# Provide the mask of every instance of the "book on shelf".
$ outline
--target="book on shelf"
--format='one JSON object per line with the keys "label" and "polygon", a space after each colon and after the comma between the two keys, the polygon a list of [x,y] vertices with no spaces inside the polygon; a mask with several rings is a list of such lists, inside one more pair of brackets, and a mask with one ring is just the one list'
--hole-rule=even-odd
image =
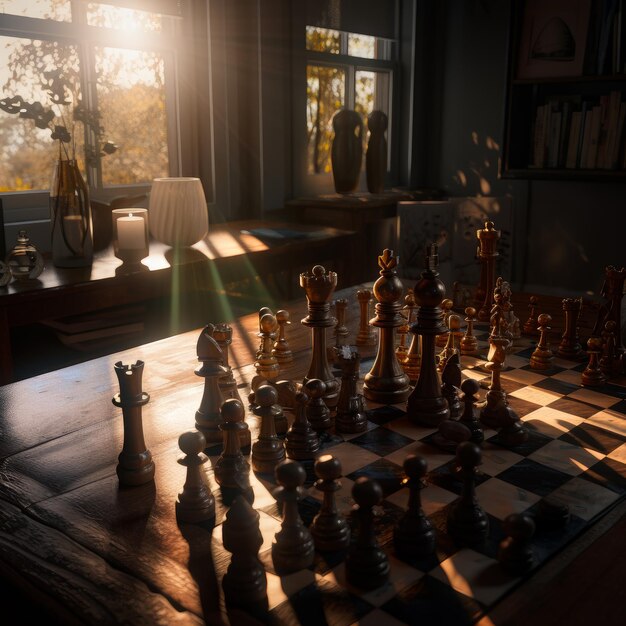
{"label": "book on shelf", "polygon": [[570,131],[568,139],[567,150],[565,162],[565,167],[569,169],[578,167],[579,142],[581,126],[581,120],[583,113],[582,111],[573,111],[571,116]]}
{"label": "book on shelf", "polygon": [[590,169],[596,168],[598,149],[600,134],[602,109],[600,104],[593,106],[592,111],[590,133],[590,137],[587,149],[586,160],[586,167]]}
{"label": "book on shelf", "polygon": [[593,112],[591,108],[587,108],[584,112],[584,118],[582,134],[582,141],[580,147],[578,168],[589,168],[588,161],[589,148],[591,136]]}

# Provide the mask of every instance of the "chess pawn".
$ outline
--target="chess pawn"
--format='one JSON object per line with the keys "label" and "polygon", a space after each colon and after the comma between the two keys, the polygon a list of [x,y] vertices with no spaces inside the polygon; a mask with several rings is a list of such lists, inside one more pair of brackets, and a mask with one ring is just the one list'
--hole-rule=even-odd
{"label": "chess pawn", "polygon": [[535,531],[535,522],[530,515],[523,513],[515,513],[508,516],[503,523],[504,530],[507,536],[500,542],[497,557],[501,565],[511,574],[515,576],[521,576],[537,566],[537,559],[533,551],[531,541]]}
{"label": "chess pawn", "polygon": [[341,462],[335,457],[327,453],[316,460],[314,467],[315,473],[318,479],[315,483],[315,488],[323,494],[323,500],[321,508],[311,523],[310,530],[314,540],[315,548],[320,551],[334,552],[346,549],[350,541],[350,529],[346,519],[338,513],[334,494],[341,488],[341,483],[338,479],[342,476]]}
{"label": "chess pawn", "polygon": [[423,511],[421,504],[421,491],[426,485],[424,480],[427,470],[427,464],[426,459],[420,456],[411,454],[405,460],[403,466],[408,480],[409,494],[408,508],[396,525],[393,532],[393,537],[396,555],[401,559],[412,558],[421,558],[433,554],[435,547],[435,534],[432,524]]}
{"label": "chess pawn", "polygon": [[461,349],[461,354],[467,354],[465,355],[475,354],[478,350],[478,340],[474,335],[474,322],[476,318],[476,309],[472,306],[468,306],[465,311],[467,326],[465,330],[465,333],[461,339],[460,345]]}
{"label": "chess pawn", "polygon": [[279,362],[273,352],[273,342],[276,336],[276,331],[278,324],[275,316],[270,313],[265,313],[260,320],[260,331],[257,335],[262,339],[260,352],[257,356],[257,360],[254,365],[258,376],[270,382],[276,380],[279,374],[280,370]]}
{"label": "chess pawn", "polygon": [[464,409],[459,421],[466,426],[470,431],[470,441],[480,445],[484,439],[484,433],[479,421],[474,410],[474,403],[476,399],[476,395],[481,387],[475,379],[468,378],[461,383],[461,390],[464,395]]}
{"label": "chess pawn", "polygon": [[475,478],[477,466],[482,463],[482,455],[480,447],[471,441],[467,441],[460,444],[457,449],[456,459],[463,481],[462,495],[451,506],[447,520],[447,532],[457,544],[471,547],[480,545],[486,540],[489,528],[489,523],[487,515],[478,502],[475,492]]}
{"label": "chess pawn", "polygon": [[147,449],[144,438],[142,419],[142,407],[148,403],[150,397],[148,393],[142,391],[142,380],[144,365],[143,361],[138,360],[135,364],[125,365],[120,361],[115,363],[114,370],[118,379],[120,392],[111,399],[114,405],[122,409],[124,437],[122,450],[119,455],[116,470],[120,485],[124,487],[141,485],[150,482],[154,479],[155,467],[150,450]]}
{"label": "chess pawn", "polygon": [[439,354],[439,359],[438,368],[440,372],[443,372],[447,362],[454,354],[459,355],[459,350],[456,346],[456,339],[460,334],[461,321],[460,316],[451,313],[448,317],[447,323],[449,331],[446,336],[446,341],[445,346]]}
{"label": "chess pawn", "polygon": [[345,341],[349,333],[348,329],[345,325],[345,317],[348,301],[345,299],[339,299],[334,302],[335,306],[336,324],[334,329],[335,347],[338,348],[345,345]]}
{"label": "chess pawn", "polygon": [[272,410],[277,398],[276,390],[270,385],[266,384],[258,387],[256,391],[256,398],[259,405],[258,413],[261,418],[261,427],[258,439],[252,446],[251,462],[254,470],[261,473],[272,473],[277,465],[285,460],[285,451],[283,442],[278,437],[276,433],[273,410]]}
{"label": "chess pawn", "polygon": [[[412,334],[411,342],[404,358],[400,362],[403,369],[409,378],[411,384],[415,384],[419,376],[421,359],[421,351],[420,338],[418,334]],[[409,333],[413,320],[413,313],[416,307],[415,295],[413,289],[409,289],[408,293],[405,297],[405,306],[408,310],[407,323]]]}
{"label": "chess pawn", "polygon": [[384,493],[379,483],[366,477],[358,477],[352,488],[352,497],[356,503],[353,512],[357,519],[357,532],[355,541],[351,545],[345,561],[346,581],[358,589],[371,590],[382,586],[388,581],[390,569],[388,559],[385,553],[379,546],[375,533],[373,508],[381,502]]}
{"label": "chess pawn", "polygon": [[360,313],[360,319],[359,328],[356,339],[356,345],[363,346],[372,346],[376,345],[377,338],[374,329],[369,325],[370,315],[370,305],[372,298],[372,291],[365,289],[357,291],[357,298],[359,303]]}
{"label": "chess pawn", "polygon": [[249,487],[249,478],[250,466],[242,453],[239,443],[239,432],[248,426],[244,423],[245,411],[243,404],[237,399],[228,399],[222,404],[221,411],[222,421],[220,428],[223,433],[224,442],[223,451],[215,463],[214,472],[216,482],[223,488],[245,492]]}
{"label": "chess pawn", "polygon": [[309,401],[308,395],[301,391],[296,393],[295,402],[296,400],[295,417],[294,422],[286,433],[285,440],[286,456],[291,459],[300,460],[314,459],[319,449],[319,440],[318,436],[311,426],[306,416],[306,406]]}
{"label": "chess pawn", "polygon": [[599,357],[602,352],[602,341],[600,337],[593,336],[588,339],[587,346],[587,352],[589,356],[589,362],[585,369],[582,373],[581,378],[582,385],[590,387],[595,387],[604,385],[608,381],[599,366]]}
{"label": "chess pawn", "polygon": [[444,347],[448,343],[449,335],[449,326],[448,322],[449,318],[452,313],[453,299],[444,299],[441,304],[441,306],[443,313],[442,323],[448,330],[441,334],[437,335],[435,343],[437,347]]}
{"label": "chess pawn", "polygon": [[358,352],[346,350],[339,357],[338,361],[341,368],[341,385],[335,420],[335,430],[339,433],[356,433],[365,431],[367,427],[367,417],[364,410],[363,396],[358,393],[357,386],[359,373],[360,359]]}
{"label": "chess pawn", "polygon": [[293,361],[293,355],[288,342],[285,336],[286,327],[291,324],[289,312],[282,309],[276,312],[276,319],[278,326],[278,338],[274,344],[272,352],[278,361],[279,365],[291,362]]}
{"label": "chess pawn", "polygon": [[276,480],[280,486],[274,490],[273,494],[277,501],[282,504],[282,526],[280,531],[275,534],[275,539],[272,545],[272,559],[277,575],[282,576],[308,567],[313,563],[314,555],[314,543],[310,532],[303,523],[298,512],[298,505],[299,493],[306,478],[306,473],[301,464],[293,460],[288,460],[275,467],[275,474]]}
{"label": "chess pawn", "polygon": [[267,590],[267,580],[264,567],[258,557],[259,550],[264,541],[259,526],[259,514],[242,495],[234,498],[222,527],[223,547],[233,555],[222,581],[226,606],[261,616],[267,614],[268,605]]}
{"label": "chess pawn", "polygon": [[562,307],[565,314],[565,328],[559,345],[557,349],[557,355],[562,358],[569,359],[576,359],[582,354],[582,348],[578,334],[578,321],[582,306],[582,298],[564,298],[562,302]]}
{"label": "chess pawn", "polygon": [[307,406],[307,418],[311,426],[319,435],[329,430],[332,425],[329,408],[324,401],[324,396],[326,392],[326,385],[323,380],[315,379],[310,379],[304,384],[305,390],[310,399]]}
{"label": "chess pawn", "polygon": [[530,358],[530,368],[538,370],[544,370],[552,368],[554,357],[550,349],[547,338],[550,327],[549,325],[552,319],[550,315],[546,314],[540,314],[537,319],[540,338],[538,343]]}
{"label": "chess pawn", "polygon": [[222,352],[223,357],[222,366],[226,369],[226,373],[218,381],[218,385],[222,394],[223,399],[233,398],[241,400],[238,390],[236,381],[233,375],[232,368],[229,363],[229,348],[232,343],[232,328],[226,323],[216,324],[213,330],[213,337],[216,341]]}
{"label": "chess pawn", "polygon": [[182,493],[179,493],[175,506],[176,516],[178,523],[198,523],[209,522],[215,518],[215,500],[206,481],[205,475],[202,466],[209,458],[202,452],[207,445],[203,434],[196,430],[182,433],[178,440],[179,447],[185,456],[178,459],[178,463],[186,467],[186,478]]}
{"label": "chess pawn", "polygon": [[536,311],[539,301],[538,297],[534,296],[530,296],[529,301],[529,308],[530,310],[529,317],[523,325],[523,329],[524,333],[534,335],[537,331],[537,315]]}
{"label": "chess pawn", "polygon": [[619,364],[615,357],[616,337],[615,330],[616,326],[614,320],[610,320],[605,323],[605,328],[602,333],[602,339],[603,343],[602,356],[599,361],[599,367],[608,379],[617,371]]}

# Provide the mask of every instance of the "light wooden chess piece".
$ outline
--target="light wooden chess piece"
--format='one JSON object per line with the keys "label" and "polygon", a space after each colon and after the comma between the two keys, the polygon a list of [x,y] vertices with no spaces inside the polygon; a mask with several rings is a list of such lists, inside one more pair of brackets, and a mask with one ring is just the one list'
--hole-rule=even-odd
{"label": "light wooden chess piece", "polygon": [[466,307],[465,312],[466,316],[465,320],[467,324],[465,333],[460,342],[461,355],[475,355],[478,349],[478,342],[473,332],[474,323],[477,311],[474,307]]}
{"label": "light wooden chess piece", "polygon": [[599,359],[602,352],[602,340],[600,337],[592,336],[588,339],[587,346],[587,352],[589,356],[589,361],[587,366],[582,373],[581,378],[582,385],[590,387],[594,387],[603,386],[607,381],[606,377],[601,370],[599,366]]}
{"label": "light wooden chess piece", "polygon": [[134,364],[126,365],[119,361],[115,363],[114,368],[119,384],[119,393],[113,397],[112,402],[115,406],[122,409],[124,438],[122,450],[119,455],[116,470],[120,485],[124,487],[141,485],[153,481],[155,472],[155,467],[150,450],[146,446],[144,438],[142,418],[142,408],[150,399],[150,395],[142,390],[142,381],[144,362],[138,360]]}
{"label": "light wooden chess piece", "polygon": [[293,354],[285,335],[286,329],[287,326],[291,325],[290,316],[287,310],[282,309],[276,312],[276,319],[278,326],[278,338],[274,344],[272,351],[279,364],[289,363],[293,361]]}
{"label": "light wooden chess piece", "polygon": [[[443,299],[441,306],[443,312],[443,316],[442,321],[444,326],[448,329],[448,319],[452,313],[453,299]],[[446,332],[436,336],[436,347],[443,347],[447,345],[449,332]]]}
{"label": "light wooden chess piece", "polygon": [[447,361],[455,354],[460,356],[459,351],[456,345],[456,340],[460,334],[461,320],[459,315],[452,314],[447,318],[448,330],[446,343],[439,355],[438,369],[441,373],[445,368]]}
{"label": "light wooden chess piece", "polygon": [[502,388],[500,375],[505,361],[507,349],[510,343],[509,340],[501,336],[490,336],[489,340],[490,348],[487,356],[488,362],[485,368],[491,372],[491,381],[485,398],[485,402],[480,411],[480,420],[487,426],[495,428],[499,428],[500,424],[500,418],[506,409],[507,405],[506,393]]}
{"label": "light wooden chess piece", "polygon": [[178,460],[178,463],[186,467],[186,479],[182,491],[178,496],[175,506],[176,516],[178,523],[200,523],[211,522],[215,517],[215,499],[207,483],[203,468],[208,458],[203,452],[206,446],[206,440],[200,431],[192,430],[181,434],[178,440],[179,449],[186,455]]}
{"label": "light wooden chess piece", "polygon": [[240,400],[237,384],[233,374],[232,368],[229,363],[229,348],[232,343],[232,328],[226,323],[215,324],[213,331],[213,337],[217,342],[223,354],[223,360],[222,364],[226,370],[226,374],[218,380],[218,384],[224,399],[232,398]]}
{"label": "light wooden chess piece", "polygon": [[578,334],[578,322],[582,307],[582,298],[564,298],[562,302],[562,307],[565,313],[565,328],[557,350],[557,355],[562,358],[569,359],[575,359],[579,358],[582,352],[582,348]]}
{"label": "light wooden chess piece", "polygon": [[[421,359],[421,346],[419,334],[412,333],[412,336],[407,353],[401,363],[402,368],[409,377],[411,384],[415,384],[419,376]],[[405,306],[408,310],[408,324],[409,332],[414,320],[413,312],[416,308],[416,303],[413,289],[410,289],[405,297]]]}
{"label": "light wooden chess piece", "polygon": [[538,323],[538,330],[540,333],[540,338],[538,343],[530,358],[530,368],[538,370],[546,370],[553,367],[554,357],[548,343],[548,331],[551,329],[549,325],[552,319],[550,315],[546,314],[540,314],[537,319]]}
{"label": "light wooden chess piece", "polygon": [[476,299],[480,307],[477,318],[481,321],[489,321],[495,282],[495,266],[496,260],[499,255],[496,248],[501,235],[500,231],[496,230],[492,221],[487,221],[484,228],[476,231],[476,234],[479,241],[478,256],[481,263],[481,267],[480,282],[477,291]]}
{"label": "light wooden chess piece", "polygon": [[[276,317],[270,313],[265,313],[260,319],[260,330],[258,335],[261,339],[261,348],[254,365],[258,376],[270,383],[276,380],[280,372],[279,362],[273,352],[273,346],[278,326]],[[258,385],[252,384],[254,390]]]}
{"label": "light wooden chess piece", "polygon": [[529,308],[530,310],[529,317],[523,325],[523,329],[524,333],[532,335],[536,334],[537,330],[537,308],[539,301],[538,297],[534,295],[529,297]]}
{"label": "light wooden chess piece", "polygon": [[370,325],[370,304],[372,300],[372,293],[369,289],[357,290],[357,298],[359,303],[360,313],[360,318],[359,329],[356,338],[356,345],[361,346],[375,346],[377,341],[377,336],[374,330]]}

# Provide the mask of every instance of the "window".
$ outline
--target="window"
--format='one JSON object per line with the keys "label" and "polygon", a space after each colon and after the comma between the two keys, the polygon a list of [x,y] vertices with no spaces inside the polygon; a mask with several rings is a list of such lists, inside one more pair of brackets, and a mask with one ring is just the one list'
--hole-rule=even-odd
{"label": "window", "polygon": [[[69,156],[75,156],[92,190],[104,196],[123,195],[143,185],[144,190],[154,177],[180,174],[180,162],[177,114],[177,54],[182,48],[181,21],[177,16],[178,2],[158,0],[109,0],[105,2],[89,2],[85,0],[0,0],[0,178],[0,192],[27,192],[24,197],[32,197],[37,190],[48,191],[51,172],[60,147]],[[57,127],[63,127],[68,134],[62,142],[53,140],[62,133]],[[23,198],[12,205],[28,206]]]}

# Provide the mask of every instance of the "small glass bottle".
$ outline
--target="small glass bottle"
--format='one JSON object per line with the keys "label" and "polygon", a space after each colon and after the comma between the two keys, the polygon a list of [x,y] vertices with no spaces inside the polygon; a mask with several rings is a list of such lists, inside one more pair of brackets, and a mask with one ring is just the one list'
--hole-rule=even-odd
{"label": "small glass bottle", "polygon": [[18,234],[17,243],[8,254],[6,260],[11,272],[12,277],[17,280],[24,280],[35,279],[42,273],[44,266],[44,260],[42,255],[30,241],[25,230],[20,230]]}

